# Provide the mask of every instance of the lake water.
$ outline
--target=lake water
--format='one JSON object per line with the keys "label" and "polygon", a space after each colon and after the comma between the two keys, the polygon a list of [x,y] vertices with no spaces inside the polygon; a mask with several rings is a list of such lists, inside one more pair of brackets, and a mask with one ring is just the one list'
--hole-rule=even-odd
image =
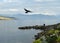
{"label": "lake water", "polygon": [[21,26],[25,26],[26,24],[25,22],[25,25],[23,21],[13,20],[1,20],[0,23],[0,43],[32,43],[34,39],[34,34],[35,36],[38,32],[42,32],[40,30],[36,30],[32,29],[28,30],[19,30],[18,27]]}

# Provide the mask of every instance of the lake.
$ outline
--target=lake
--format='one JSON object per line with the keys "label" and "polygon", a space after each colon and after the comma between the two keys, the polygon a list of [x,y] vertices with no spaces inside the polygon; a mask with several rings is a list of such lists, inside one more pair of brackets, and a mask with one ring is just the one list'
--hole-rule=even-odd
{"label": "lake", "polygon": [[0,43],[32,43],[34,39],[34,34],[35,36],[38,32],[42,32],[40,30],[36,30],[32,29],[28,30],[19,30],[18,27],[20,26],[24,26],[28,24],[25,23],[24,25],[24,21],[16,20],[1,20],[0,23]]}

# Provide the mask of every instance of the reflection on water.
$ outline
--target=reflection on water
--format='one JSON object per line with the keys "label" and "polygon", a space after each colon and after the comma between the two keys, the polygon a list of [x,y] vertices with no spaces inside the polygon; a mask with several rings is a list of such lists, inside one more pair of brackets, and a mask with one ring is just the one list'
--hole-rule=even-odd
{"label": "reflection on water", "polygon": [[0,43],[32,43],[33,39],[34,39],[34,35],[39,32],[41,31],[37,30],[33,30],[35,29],[27,30],[19,30],[18,27],[20,26],[24,26],[24,23],[20,21],[12,20],[9,21],[5,20],[6,21],[2,20],[0,22]]}

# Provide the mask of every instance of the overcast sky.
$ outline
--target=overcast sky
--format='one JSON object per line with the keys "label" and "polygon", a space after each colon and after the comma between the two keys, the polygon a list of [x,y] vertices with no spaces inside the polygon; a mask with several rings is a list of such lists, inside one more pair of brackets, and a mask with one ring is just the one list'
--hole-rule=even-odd
{"label": "overcast sky", "polygon": [[33,13],[37,14],[35,13],[39,14],[50,15],[59,15],[60,13],[60,0],[0,0],[0,14],[21,14],[22,13],[23,15],[24,11],[24,8],[26,8],[33,11]]}

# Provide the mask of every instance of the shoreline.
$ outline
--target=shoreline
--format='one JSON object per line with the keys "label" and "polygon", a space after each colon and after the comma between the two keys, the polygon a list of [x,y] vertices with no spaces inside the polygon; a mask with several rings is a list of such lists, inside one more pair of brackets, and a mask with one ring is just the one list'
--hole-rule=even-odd
{"label": "shoreline", "polygon": [[0,16],[0,20],[13,20],[13,18],[11,18]]}
{"label": "shoreline", "polygon": [[28,26],[18,27],[18,29],[35,29],[46,30],[55,29],[60,28],[60,23],[56,23],[58,24],[48,25],[47,26],[44,24],[39,26],[39,25],[32,26]]}

